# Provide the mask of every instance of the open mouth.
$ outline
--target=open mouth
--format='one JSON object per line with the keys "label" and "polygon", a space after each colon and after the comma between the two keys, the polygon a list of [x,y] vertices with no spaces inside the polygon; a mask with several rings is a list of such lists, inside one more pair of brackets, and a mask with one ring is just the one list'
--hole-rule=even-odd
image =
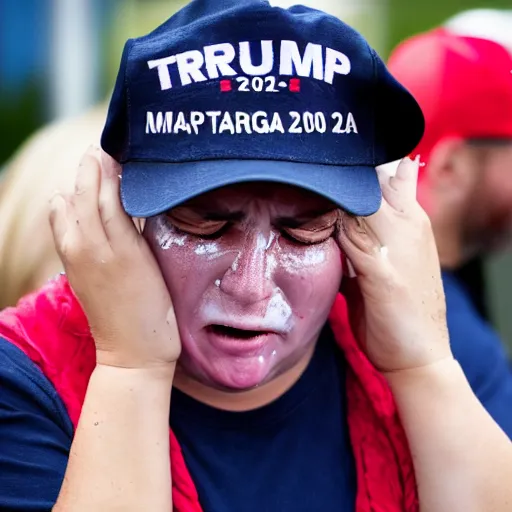
{"label": "open mouth", "polygon": [[270,334],[269,332],[265,331],[247,330],[220,325],[212,325],[208,327],[214,334],[225,337],[229,338],[240,339],[244,339],[249,340],[263,335]]}

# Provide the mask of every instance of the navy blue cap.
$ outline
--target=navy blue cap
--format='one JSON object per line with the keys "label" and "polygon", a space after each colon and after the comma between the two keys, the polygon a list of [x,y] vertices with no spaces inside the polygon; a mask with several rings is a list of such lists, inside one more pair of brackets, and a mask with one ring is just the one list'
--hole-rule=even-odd
{"label": "navy blue cap", "polygon": [[375,167],[399,159],[413,152],[423,135],[424,119],[420,108],[409,92],[393,78],[382,61],[361,35],[338,19],[323,12],[302,6],[285,9],[270,6],[266,0],[195,0],[146,37],[129,40],[126,44],[101,143],[104,150],[123,165],[121,196],[125,210],[133,217],[147,217],[159,214],[205,192],[235,183],[261,181],[291,184],[321,194],[354,215],[371,215],[380,208],[381,194]]}

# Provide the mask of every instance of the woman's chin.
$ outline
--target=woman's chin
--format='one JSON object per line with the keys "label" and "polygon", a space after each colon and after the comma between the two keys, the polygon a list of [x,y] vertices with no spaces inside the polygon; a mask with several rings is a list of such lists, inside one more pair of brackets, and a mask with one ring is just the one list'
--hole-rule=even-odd
{"label": "woman's chin", "polygon": [[263,384],[267,381],[270,369],[267,361],[262,361],[260,356],[259,358],[238,359],[235,361],[219,365],[218,362],[214,367],[208,368],[207,372],[209,379],[214,386],[221,389],[237,392],[249,391]]}

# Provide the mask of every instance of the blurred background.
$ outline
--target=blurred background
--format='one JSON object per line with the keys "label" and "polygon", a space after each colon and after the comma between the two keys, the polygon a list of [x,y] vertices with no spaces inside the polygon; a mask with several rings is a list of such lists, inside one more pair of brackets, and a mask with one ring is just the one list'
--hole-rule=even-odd
{"label": "blurred background", "polygon": [[[117,72],[122,49],[126,39],[142,35],[150,31],[187,2],[180,0],[0,0],[0,185],[2,178],[2,167],[35,130],[46,124],[83,114],[93,107],[101,120]],[[512,0],[301,0],[272,0],[271,3],[285,7],[298,2],[331,12],[358,29],[385,59],[393,47],[406,37],[444,23],[453,16],[463,11],[475,8],[489,8],[512,9]],[[496,327],[504,339],[512,348],[512,255],[506,254],[491,260],[473,262],[464,269],[465,279],[472,288],[477,305]],[[509,29],[512,35],[512,20]]]}

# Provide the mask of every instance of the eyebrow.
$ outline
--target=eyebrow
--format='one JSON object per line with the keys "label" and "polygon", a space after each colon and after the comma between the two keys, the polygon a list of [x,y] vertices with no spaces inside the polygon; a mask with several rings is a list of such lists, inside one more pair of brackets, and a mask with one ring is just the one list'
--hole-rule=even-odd
{"label": "eyebrow", "polygon": [[291,228],[297,228],[306,223],[312,220],[323,216],[327,214],[332,212],[335,208],[329,208],[327,209],[317,210],[305,212],[300,214],[293,217],[280,217],[275,220],[275,224],[286,227]]}
{"label": "eyebrow", "polygon": [[205,220],[212,221],[218,221],[237,222],[242,220],[245,218],[246,214],[242,212],[218,211],[200,211],[196,212]]}

